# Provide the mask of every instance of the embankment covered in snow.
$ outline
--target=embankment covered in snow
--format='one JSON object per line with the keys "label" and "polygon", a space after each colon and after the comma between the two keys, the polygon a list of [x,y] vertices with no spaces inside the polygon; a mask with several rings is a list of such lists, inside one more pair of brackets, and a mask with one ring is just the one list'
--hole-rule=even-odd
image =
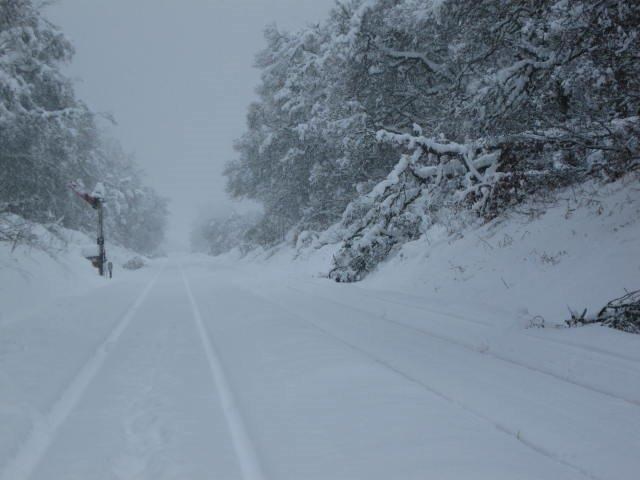
{"label": "embankment covered in snow", "polygon": [[[438,305],[473,316],[474,311],[504,319],[505,325],[525,327],[561,324],[570,317],[569,309],[594,313],[611,300],[640,287],[640,188],[636,174],[607,185],[589,184],[561,191],[551,203],[529,202],[507,215],[480,226],[471,226],[452,235],[443,225],[434,225],[419,239],[405,244],[360,283],[335,285],[345,290],[360,289],[422,304]],[[341,243],[326,245],[318,244],[297,249],[282,246],[267,251],[255,250],[243,256],[236,251],[219,258],[218,262],[253,264],[257,275],[264,269],[280,273],[284,276],[326,277]]]}
{"label": "embankment covered in snow", "polygon": [[[45,304],[55,298],[80,294],[94,288],[98,288],[107,284],[108,280],[97,275],[97,271],[84,256],[87,251],[95,248],[95,239],[77,231],[60,228],[49,230],[38,224],[26,222],[15,215],[10,219],[5,216],[3,220],[4,227],[11,222],[19,223],[28,238],[16,242],[0,241],[0,324],[14,321],[22,315]],[[137,254],[124,248],[106,243],[108,260],[114,262],[114,278],[129,274],[121,266]]]}

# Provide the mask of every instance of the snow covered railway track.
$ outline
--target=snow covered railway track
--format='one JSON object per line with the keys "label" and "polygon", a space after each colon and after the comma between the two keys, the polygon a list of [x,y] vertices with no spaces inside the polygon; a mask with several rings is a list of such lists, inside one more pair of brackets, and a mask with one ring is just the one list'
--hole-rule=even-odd
{"label": "snow covered railway track", "polygon": [[[450,312],[439,310],[432,307],[426,307],[422,305],[418,305],[411,303],[402,302],[366,293],[362,288],[353,288],[349,292],[355,292],[358,297],[368,300],[372,300],[383,304],[396,305],[404,308],[408,308],[428,314],[434,314],[453,319],[471,325],[494,329],[495,325],[487,321],[467,318],[462,315]],[[302,292],[308,295],[314,295],[319,297],[326,298],[324,295],[320,295],[301,289],[298,287],[293,287],[289,285],[288,288]],[[314,283],[306,280],[301,281],[311,286],[316,286]]]}
{"label": "snow covered railway track", "polygon": [[551,338],[544,338],[531,333],[524,333],[523,335],[538,342],[545,343],[551,343],[563,346],[563,347],[580,351],[589,354],[596,354],[601,356],[628,362],[640,369],[640,358],[624,354],[613,352],[609,350],[593,346],[590,346],[570,341]]}
{"label": "snow covered railway track", "polygon": [[595,480],[602,480],[606,478],[595,474],[587,468],[565,458],[565,455],[560,454],[534,440],[530,439],[519,430],[502,421],[496,419],[471,406],[466,402],[462,401],[454,395],[448,394],[445,390],[436,387],[388,361],[369,349],[361,347],[313,321],[282,304],[274,301],[252,290],[251,294],[260,298],[265,302],[286,313],[293,318],[302,322],[361,356],[377,364],[401,378],[420,387],[439,399],[469,414],[483,422],[488,423],[498,431],[528,448],[532,452],[565,467],[584,478]]}
{"label": "snow covered railway track", "polygon": [[638,459],[630,452],[612,450],[607,446],[622,441],[638,445],[637,431],[640,426],[636,404],[578,386],[566,381],[484,355],[476,349],[463,348],[428,335],[419,335],[409,328],[403,328],[352,308],[345,310],[343,305],[321,296],[314,303],[305,296],[278,295],[275,288],[268,292],[253,289],[253,294],[301,322],[317,329],[389,368],[398,374],[424,386],[456,406],[491,424],[500,431],[539,454],[571,468],[585,478],[615,479],[624,478],[617,474],[640,466]]}
{"label": "snow covered railway track", "polygon": [[77,374],[64,390],[58,399],[44,416],[39,419],[29,435],[13,458],[0,471],[0,480],[27,480],[38,466],[56,437],[60,428],[77,406],[89,386],[97,375],[108,358],[113,348],[132,321],[162,272],[162,268],[144,288],[105,339],[82,366]]}
{"label": "snow covered railway track", "polygon": [[[517,368],[525,369],[583,389],[621,401],[636,407],[640,407],[640,400],[623,396],[591,384],[560,375],[550,370],[527,364],[496,352],[491,352],[488,346],[484,347],[455,338],[402,322],[390,319],[385,316],[362,309],[349,304],[332,299],[325,296],[312,293],[290,286],[287,287],[292,290],[313,297],[319,298],[323,301],[330,302],[335,305],[355,311],[367,316],[374,317],[378,320],[407,330],[439,340],[482,356],[486,356],[511,365]],[[546,339],[527,335],[527,337],[544,342]],[[586,353],[600,353],[588,349]],[[618,358],[617,360],[630,361],[625,358]],[[640,367],[634,363],[633,367]]]}
{"label": "snow covered railway track", "polygon": [[[417,304],[398,301],[373,295],[368,293],[361,288],[355,288],[349,291],[359,297],[368,301],[375,301],[381,304],[394,305],[410,309],[426,314],[436,315],[452,319],[474,327],[479,327],[490,330],[496,330],[497,325],[488,321],[467,318],[463,315]],[[640,370],[640,356],[635,356],[622,353],[599,347],[562,339],[543,337],[533,333],[521,332],[522,335],[542,344],[547,343],[558,345],[574,350],[591,354],[596,354],[613,359],[626,361],[632,364]],[[295,287],[290,286],[288,287],[306,294],[326,298],[326,296],[322,295]],[[307,280],[301,281],[311,286],[317,286],[316,284]]]}
{"label": "snow covered railway track", "polygon": [[226,376],[225,370],[211,338],[205,326],[202,315],[195,298],[189,280],[181,267],[181,274],[190,304],[192,314],[211,374],[214,387],[218,394],[223,412],[229,431],[243,480],[266,480],[253,443],[247,431],[244,420]]}

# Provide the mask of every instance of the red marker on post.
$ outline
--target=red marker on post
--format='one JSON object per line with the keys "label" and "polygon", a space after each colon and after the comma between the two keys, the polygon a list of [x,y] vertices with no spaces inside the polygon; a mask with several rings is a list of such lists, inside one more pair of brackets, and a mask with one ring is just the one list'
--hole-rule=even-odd
{"label": "red marker on post", "polygon": [[76,182],[70,182],[68,185],[77,195],[91,205],[93,209],[98,209],[102,200],[99,197],[91,195],[87,192]]}

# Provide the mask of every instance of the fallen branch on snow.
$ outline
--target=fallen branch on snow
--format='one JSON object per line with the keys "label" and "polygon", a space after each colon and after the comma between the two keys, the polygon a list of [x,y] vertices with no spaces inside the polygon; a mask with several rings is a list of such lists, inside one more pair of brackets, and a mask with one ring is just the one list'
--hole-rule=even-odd
{"label": "fallen branch on snow", "polygon": [[586,309],[579,315],[575,312],[571,312],[571,319],[565,322],[568,327],[573,327],[597,323],[606,326],[630,333],[640,334],[640,290],[636,290],[628,293],[621,297],[610,301],[598,314],[595,318],[588,318],[586,315]]}

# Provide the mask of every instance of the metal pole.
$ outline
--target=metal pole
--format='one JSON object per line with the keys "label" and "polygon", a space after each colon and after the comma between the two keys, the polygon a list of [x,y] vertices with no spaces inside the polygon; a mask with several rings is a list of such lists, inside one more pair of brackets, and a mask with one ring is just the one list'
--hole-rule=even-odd
{"label": "metal pole", "polygon": [[99,275],[104,277],[105,273],[105,264],[106,258],[104,240],[103,208],[103,204],[101,199],[97,200],[98,220],[98,234],[97,243],[99,247],[99,262],[98,266],[99,270]]}

